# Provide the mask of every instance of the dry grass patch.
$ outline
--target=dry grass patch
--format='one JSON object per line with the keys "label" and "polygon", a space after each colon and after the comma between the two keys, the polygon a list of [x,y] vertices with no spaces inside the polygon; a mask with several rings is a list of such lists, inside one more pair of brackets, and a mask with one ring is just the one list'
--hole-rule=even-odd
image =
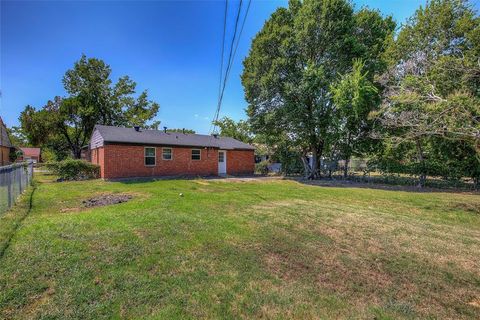
{"label": "dry grass patch", "polygon": [[[403,312],[421,315],[441,314],[446,317],[454,316],[453,305],[466,304],[478,295],[478,280],[480,276],[480,262],[477,257],[480,244],[480,234],[474,230],[466,230],[460,226],[448,227],[440,223],[422,223],[407,215],[396,216],[386,211],[369,210],[357,207],[351,210],[346,206],[325,201],[320,202],[291,200],[262,203],[255,206],[253,210],[258,210],[269,218],[260,220],[276,227],[269,228],[272,241],[262,251],[265,268],[284,282],[312,282],[322,290],[327,290],[343,297],[360,309],[366,309],[372,305],[384,305],[388,308],[397,308]],[[458,241],[460,236],[469,241]]]}
{"label": "dry grass patch", "polygon": [[[425,194],[390,191],[309,186],[289,181],[246,181],[230,183],[226,180],[172,180],[144,182],[106,182],[100,181],[53,183],[42,183],[35,194],[32,211],[18,228],[6,253],[0,260],[0,318],[59,318],[86,319],[121,318],[189,319],[193,318],[248,319],[473,319],[480,318],[479,298],[480,282],[478,251],[480,244],[480,216],[468,208],[475,208],[480,199],[473,195],[446,193]],[[106,195],[130,194],[135,196],[129,203],[90,209],[84,214],[58,214],[61,208],[81,208],[82,199]],[[53,282],[55,290],[51,295],[45,293]]]}

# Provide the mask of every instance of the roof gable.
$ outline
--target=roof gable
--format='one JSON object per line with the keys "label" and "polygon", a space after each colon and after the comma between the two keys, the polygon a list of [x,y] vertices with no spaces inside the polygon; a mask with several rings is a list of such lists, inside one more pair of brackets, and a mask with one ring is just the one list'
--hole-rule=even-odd
{"label": "roof gable", "polygon": [[12,147],[11,141],[8,135],[7,129],[0,116],[0,146],[7,147]]}
{"label": "roof gable", "polygon": [[[130,128],[96,125],[92,136],[98,142],[98,133],[101,137],[101,141],[105,143],[143,144],[144,145],[168,145],[175,146],[198,147],[210,147],[229,150],[237,149],[246,150],[254,150],[255,147],[232,138],[228,137],[214,137],[209,135],[191,134],[187,134],[176,132],[165,132],[158,130],[153,130],[141,129],[137,132],[134,128]],[[94,146],[92,143],[92,147],[96,147],[100,145]]]}

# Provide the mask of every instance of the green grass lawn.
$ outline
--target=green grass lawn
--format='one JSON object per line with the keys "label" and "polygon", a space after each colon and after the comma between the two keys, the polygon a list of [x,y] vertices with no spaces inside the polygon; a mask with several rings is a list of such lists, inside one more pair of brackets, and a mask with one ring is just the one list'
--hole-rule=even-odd
{"label": "green grass lawn", "polygon": [[[330,318],[400,319],[405,318],[480,319],[480,196],[470,194],[440,193],[420,193],[353,188],[318,187],[283,180],[244,182],[201,180],[180,180],[130,183],[93,181],[56,183],[41,177],[32,198],[32,209],[23,222],[19,223],[29,206],[29,192],[18,205],[0,219],[0,248],[6,247],[0,259],[0,318],[46,318],[91,319],[110,318],[153,319],[244,318],[307,319]],[[128,193],[135,197],[128,203],[87,209],[82,206],[83,199],[110,193]]]}

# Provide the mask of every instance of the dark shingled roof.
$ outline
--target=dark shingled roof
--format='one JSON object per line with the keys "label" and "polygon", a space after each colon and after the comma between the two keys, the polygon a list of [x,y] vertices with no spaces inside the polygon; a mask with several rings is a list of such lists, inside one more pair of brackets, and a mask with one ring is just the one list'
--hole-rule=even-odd
{"label": "dark shingled roof", "polygon": [[111,126],[97,125],[95,127],[99,132],[105,143],[125,143],[149,145],[191,146],[196,147],[211,147],[230,150],[235,149],[252,150],[256,149],[253,146],[229,137],[214,137],[209,135],[191,134],[185,134],[178,132],[165,132],[158,130],[152,130],[142,129],[138,132],[133,128],[128,128]]}

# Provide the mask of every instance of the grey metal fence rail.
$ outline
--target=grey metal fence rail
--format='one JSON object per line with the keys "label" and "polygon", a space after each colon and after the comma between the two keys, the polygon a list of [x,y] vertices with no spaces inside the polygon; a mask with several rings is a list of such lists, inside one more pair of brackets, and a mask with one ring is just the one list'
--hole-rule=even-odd
{"label": "grey metal fence rail", "polygon": [[33,175],[33,162],[24,162],[0,167],[0,214],[1,214],[10,208],[16,201],[20,194],[22,194],[28,186],[32,183]]}

